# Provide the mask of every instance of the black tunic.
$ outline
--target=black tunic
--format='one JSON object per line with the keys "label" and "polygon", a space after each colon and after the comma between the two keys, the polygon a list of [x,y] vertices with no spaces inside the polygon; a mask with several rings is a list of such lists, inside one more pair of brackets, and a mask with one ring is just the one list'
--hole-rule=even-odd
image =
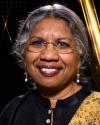
{"label": "black tunic", "polygon": [[53,118],[53,125],[68,125],[68,124],[78,108],[82,102],[86,97],[90,95],[91,91],[89,88],[85,87],[84,86],[81,90],[70,97],[66,99],[62,100],[58,100],[57,103],[56,107],[53,109],[52,110],[50,106],[50,102],[48,99],[44,98],[39,94],[38,90],[32,90],[25,94],[26,95],[16,97],[16,98],[11,101],[3,110],[0,116],[0,125],[50,125],[50,124]]}

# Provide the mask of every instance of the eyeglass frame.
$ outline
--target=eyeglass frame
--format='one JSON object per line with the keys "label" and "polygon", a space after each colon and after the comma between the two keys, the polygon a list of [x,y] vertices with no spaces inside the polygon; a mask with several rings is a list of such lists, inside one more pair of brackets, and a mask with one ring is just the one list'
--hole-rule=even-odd
{"label": "eyeglass frame", "polygon": [[[59,51],[60,49],[59,48],[61,47],[56,47],[59,45],[55,43],[58,43],[56,42],[46,42],[45,40],[41,40],[43,41],[43,46],[42,44],[40,50],[37,51],[31,50],[29,48],[30,45],[32,47],[33,46],[32,43],[34,42],[29,42],[33,40],[31,39],[28,41],[27,48],[26,50],[32,52],[37,53],[42,51],[47,48],[48,44],[53,44],[53,45],[56,49],[56,50],[58,53],[67,54],[74,52],[75,49],[76,51],[75,47],[73,47],[69,46],[69,43],[65,42],[61,42],[63,43],[65,43],[70,47],[65,48],[66,50],[69,48],[70,48],[70,51],[69,52],[63,51],[65,52]],[[36,48],[34,45],[34,50]],[[39,46],[36,47],[39,49]],[[59,38],[58,40],[60,40]],[[61,40],[63,40],[62,38]],[[67,40],[68,40],[68,39],[67,38]],[[35,43],[35,40],[34,41]],[[57,41],[57,40],[56,39],[56,41]],[[43,48],[42,49],[42,47],[43,47]],[[63,49],[64,49],[64,48],[63,48]]]}

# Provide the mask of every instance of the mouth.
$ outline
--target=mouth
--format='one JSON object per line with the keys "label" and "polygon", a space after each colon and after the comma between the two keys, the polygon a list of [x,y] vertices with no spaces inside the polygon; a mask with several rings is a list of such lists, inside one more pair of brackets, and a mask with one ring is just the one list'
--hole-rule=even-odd
{"label": "mouth", "polygon": [[39,69],[39,71],[43,76],[48,77],[52,77],[59,74],[62,68],[60,67],[59,67],[51,66],[53,67],[49,66],[41,66],[37,68]]}

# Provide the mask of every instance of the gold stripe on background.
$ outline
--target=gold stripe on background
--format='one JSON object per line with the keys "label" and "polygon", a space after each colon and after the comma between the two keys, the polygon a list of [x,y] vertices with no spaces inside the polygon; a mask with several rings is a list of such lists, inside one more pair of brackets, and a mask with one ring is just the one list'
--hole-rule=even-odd
{"label": "gold stripe on background", "polygon": [[99,22],[96,11],[95,6],[93,2],[93,0],[80,0],[80,2],[84,16],[86,23],[86,24],[90,38],[92,43],[96,58],[97,58],[97,61],[100,68],[100,27]]}

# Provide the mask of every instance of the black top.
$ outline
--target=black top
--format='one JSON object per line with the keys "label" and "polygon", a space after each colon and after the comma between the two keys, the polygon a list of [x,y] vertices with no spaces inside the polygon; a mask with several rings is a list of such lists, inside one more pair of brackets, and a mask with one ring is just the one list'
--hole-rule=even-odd
{"label": "black top", "polygon": [[77,109],[85,98],[91,93],[91,90],[89,88],[85,87],[83,87],[80,91],[68,98],[63,100],[58,100],[57,103],[56,107],[53,109],[51,109],[50,105],[50,101],[47,99],[42,97],[37,90],[32,90],[25,94],[26,95],[16,97],[16,98],[11,101],[4,109],[1,114],[0,119],[0,125],[50,125],[50,123],[52,120],[53,118],[53,125],[68,125],[68,124],[75,113]]}

